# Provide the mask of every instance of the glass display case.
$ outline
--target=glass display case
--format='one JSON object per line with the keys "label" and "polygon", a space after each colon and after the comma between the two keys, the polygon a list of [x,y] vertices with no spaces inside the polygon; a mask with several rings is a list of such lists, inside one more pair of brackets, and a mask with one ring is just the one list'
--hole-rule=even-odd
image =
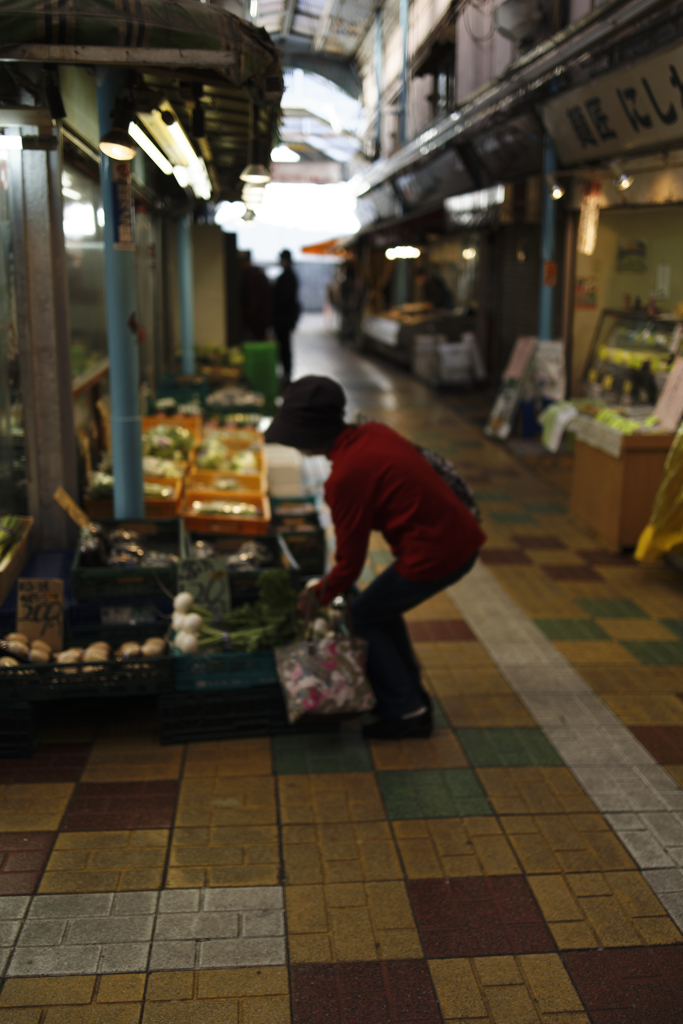
{"label": "glass display case", "polygon": [[648,316],[646,312],[629,312],[605,309],[601,312],[592,341],[583,379],[583,395],[600,400],[611,406],[654,406],[666,379],[671,364],[679,349],[683,329],[683,325],[675,320]]}

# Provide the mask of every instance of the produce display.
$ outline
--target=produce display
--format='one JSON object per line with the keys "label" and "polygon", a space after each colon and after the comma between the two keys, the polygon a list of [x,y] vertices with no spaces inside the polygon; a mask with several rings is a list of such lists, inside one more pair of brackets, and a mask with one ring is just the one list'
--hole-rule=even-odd
{"label": "produce display", "polygon": [[149,455],[143,456],[143,475],[146,477],[152,477],[172,479],[182,479],[184,475],[184,470],[182,466],[170,460]]}
{"label": "produce display", "polygon": [[195,603],[191,593],[181,592],[175,596],[172,622],[174,647],[178,653],[186,654],[209,653],[213,651],[253,651],[272,648],[287,642],[299,634],[300,624],[296,611],[297,593],[292,585],[289,573],[282,568],[263,571],[258,580],[259,600],[238,607],[218,618],[206,609]]}
{"label": "produce display", "polygon": [[253,503],[247,502],[235,502],[231,503],[214,500],[200,501],[202,500],[194,500],[191,504],[192,511],[196,514],[201,514],[235,516],[263,516],[263,510]]}
{"label": "produce display", "polygon": [[196,399],[185,402],[178,402],[174,397],[163,397],[155,400],[154,407],[156,412],[164,413],[170,415],[177,413],[183,415],[202,416],[202,404],[198,397]]}
{"label": "produce display", "polygon": [[265,401],[263,394],[235,385],[228,385],[209,394],[206,400],[206,405],[212,409],[218,410],[239,407],[263,408]]}
{"label": "produce display", "polygon": [[220,436],[213,436],[204,440],[198,450],[196,457],[196,464],[199,469],[206,470],[217,470],[221,472],[229,472],[252,471],[258,470],[259,465],[256,451],[252,448],[247,448],[236,450],[231,450],[226,442]]}
{"label": "produce display", "polygon": [[[229,572],[241,572],[258,570],[272,565],[274,558],[273,554],[267,546],[257,541],[250,540],[241,544],[237,551],[226,556],[226,566]],[[214,546],[205,540],[197,540],[190,543],[190,557],[201,559],[215,557],[217,552]]]}
{"label": "produce display", "polygon": [[[93,498],[98,497],[113,497],[114,479],[113,475],[99,471],[94,471],[90,476],[88,486],[88,495]],[[174,487],[147,480],[143,481],[144,498],[173,498]]]}
{"label": "produce display", "polygon": [[79,541],[79,566],[96,567],[137,568],[144,567],[166,567],[174,565],[178,562],[178,556],[172,553],[156,550],[146,546],[149,540],[133,530],[118,528],[108,531],[100,524],[92,523],[87,527],[82,528]]}
{"label": "produce display", "polygon": [[25,525],[18,516],[12,515],[5,515],[0,517],[0,572],[10,562],[17,548],[23,537],[25,530]]}
{"label": "produce display", "polygon": [[194,444],[193,436],[187,428],[172,423],[166,424],[160,422],[142,434],[143,456],[154,456],[158,458],[177,461],[185,461]]}
{"label": "produce display", "polygon": [[150,638],[141,644],[134,641],[123,642],[113,653],[110,644],[103,641],[96,641],[86,647],[72,647],[55,653],[49,644],[39,639],[29,640],[25,634],[16,632],[7,634],[0,643],[0,667],[4,668],[17,667],[24,663],[43,665],[53,662],[59,665],[73,665],[80,664],[94,666],[108,662],[113,659],[120,661],[129,661],[137,659],[149,659],[163,656],[167,650],[167,641],[158,637]]}

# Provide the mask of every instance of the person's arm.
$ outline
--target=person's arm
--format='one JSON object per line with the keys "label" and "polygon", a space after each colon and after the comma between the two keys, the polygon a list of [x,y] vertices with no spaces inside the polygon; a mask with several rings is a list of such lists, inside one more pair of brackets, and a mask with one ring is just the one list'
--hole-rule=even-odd
{"label": "person's arm", "polygon": [[347,480],[336,486],[333,493],[328,495],[336,536],[336,563],[331,571],[315,589],[324,605],[336,596],[346,592],[359,576],[365,561],[372,524],[372,510],[371,495],[362,487],[355,486]]}

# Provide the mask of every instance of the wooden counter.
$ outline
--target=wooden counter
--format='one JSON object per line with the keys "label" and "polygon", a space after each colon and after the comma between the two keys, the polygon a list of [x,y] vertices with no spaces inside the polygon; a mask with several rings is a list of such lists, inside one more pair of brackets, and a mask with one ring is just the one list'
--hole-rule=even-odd
{"label": "wooden counter", "polygon": [[621,455],[617,458],[581,440],[576,440],[570,507],[572,518],[595,533],[597,537],[614,550],[634,547],[642,530],[648,522],[668,451],[674,437],[674,433],[624,435],[621,444]]}

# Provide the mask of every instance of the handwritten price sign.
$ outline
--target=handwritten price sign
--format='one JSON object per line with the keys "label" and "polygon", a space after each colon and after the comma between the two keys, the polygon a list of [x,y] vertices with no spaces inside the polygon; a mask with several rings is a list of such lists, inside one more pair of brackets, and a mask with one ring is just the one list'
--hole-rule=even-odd
{"label": "handwritten price sign", "polygon": [[25,634],[30,640],[41,639],[48,643],[54,651],[61,651],[63,646],[64,615],[63,594],[63,581],[59,579],[48,579],[20,578],[18,582],[17,601],[17,631]]}
{"label": "handwritten price sign", "polygon": [[178,590],[190,592],[197,603],[215,614],[222,615],[230,608],[230,594],[224,555],[203,559],[183,559],[178,564]]}

